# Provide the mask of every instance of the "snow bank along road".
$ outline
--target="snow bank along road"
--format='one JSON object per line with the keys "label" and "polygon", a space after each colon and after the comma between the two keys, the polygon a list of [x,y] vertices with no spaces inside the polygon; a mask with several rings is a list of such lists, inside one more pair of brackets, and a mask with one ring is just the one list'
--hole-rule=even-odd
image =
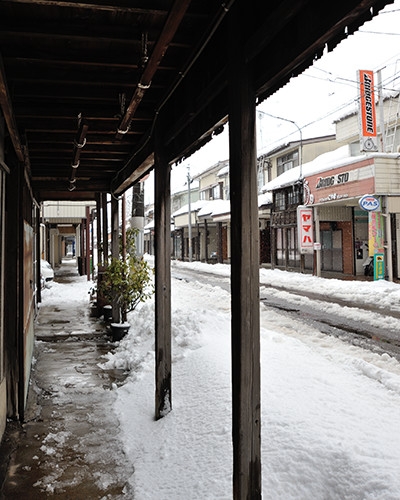
{"label": "snow bank along road", "polygon": [[[369,282],[347,281],[317,278],[309,275],[300,275],[280,271],[260,270],[260,297],[262,305],[268,310],[277,309],[285,312],[288,317],[312,325],[322,333],[335,336],[353,344],[367,348],[378,353],[388,353],[400,361],[400,285],[387,284],[391,292],[377,283]],[[196,263],[188,264],[174,262],[172,270],[173,278],[191,281],[200,280],[214,286],[218,286],[228,291],[230,290],[229,265],[207,265]],[[381,300],[379,294],[392,295],[391,300]]]}

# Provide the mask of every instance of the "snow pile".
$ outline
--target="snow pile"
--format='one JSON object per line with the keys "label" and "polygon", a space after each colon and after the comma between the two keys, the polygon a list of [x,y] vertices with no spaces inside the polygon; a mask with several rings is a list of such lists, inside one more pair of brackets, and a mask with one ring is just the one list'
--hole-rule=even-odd
{"label": "snow pile", "polygon": [[71,303],[76,304],[89,303],[89,291],[93,284],[92,282],[88,281],[86,276],[80,276],[75,279],[73,290],[70,283],[62,283],[51,281],[46,283],[46,287],[42,291],[42,299],[46,306],[55,306],[61,302],[62,303],[66,300]]}
{"label": "snow pile", "polygon": [[[400,465],[400,364],[386,354],[381,356],[325,335],[312,326],[261,306],[262,430],[263,498],[289,500],[309,499],[394,500],[399,498],[400,480],[398,473]],[[122,439],[135,470],[130,480],[137,500],[231,499],[232,493],[230,315],[230,296],[225,290],[200,283],[173,280],[173,368],[173,411],[159,421],[154,421],[154,305],[150,301],[129,317],[133,330],[113,354],[109,354],[105,366],[122,366],[131,371],[124,385],[116,389],[115,411],[121,422]],[[387,283],[380,284],[343,282],[274,271],[262,271],[260,280],[289,288],[317,286],[329,296],[334,295],[350,301],[350,296],[371,300],[378,292],[397,298],[398,286]],[[214,272],[229,276],[229,266],[206,266]],[[200,264],[174,263],[174,267],[187,266],[198,269]]]}

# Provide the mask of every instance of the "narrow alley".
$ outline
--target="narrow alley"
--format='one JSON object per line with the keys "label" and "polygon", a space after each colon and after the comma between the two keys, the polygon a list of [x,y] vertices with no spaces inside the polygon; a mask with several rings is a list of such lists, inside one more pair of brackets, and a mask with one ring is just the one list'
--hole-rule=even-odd
{"label": "narrow alley", "polygon": [[[46,301],[46,290],[44,290],[44,300],[35,324],[35,337],[34,361],[26,413],[26,422],[22,427],[16,423],[10,423],[1,449],[3,469],[1,475],[4,482],[1,492],[1,498],[6,500],[17,499],[31,500],[49,497],[63,499],[106,499],[131,498],[126,481],[132,471],[124,455],[118,435],[119,425],[112,408],[114,397],[112,386],[123,378],[123,374],[116,372],[106,372],[99,367],[101,356],[113,347],[106,334],[106,326],[102,320],[90,317],[89,306],[88,283],[86,278],[78,275],[75,259],[63,261],[62,266],[57,270],[50,301]],[[82,294],[67,303],[61,301],[62,294],[55,293],[54,288],[67,286],[82,280]]]}

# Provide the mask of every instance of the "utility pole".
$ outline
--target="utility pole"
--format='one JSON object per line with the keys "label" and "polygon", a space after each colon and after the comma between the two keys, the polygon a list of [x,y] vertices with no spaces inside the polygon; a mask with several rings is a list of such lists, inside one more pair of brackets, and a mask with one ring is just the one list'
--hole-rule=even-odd
{"label": "utility pole", "polygon": [[302,164],[302,150],[303,144],[302,131],[295,121],[285,118],[267,113],[263,111],[257,109],[257,113],[260,115],[258,116],[264,115],[277,119],[291,123],[296,126],[299,132],[300,138],[299,159],[299,180],[302,180],[303,175],[302,170],[303,165]]}
{"label": "utility pole", "polygon": [[384,110],[383,106],[382,83],[382,77],[381,72],[383,68],[382,68],[377,71],[378,90],[379,110],[379,114],[380,126],[379,124],[381,138],[380,136],[380,146],[381,152],[386,152],[386,140],[384,128]]}
{"label": "utility pole", "polygon": [[188,194],[188,242],[189,258],[189,262],[192,262],[192,234],[191,213],[191,182],[190,169],[190,165],[188,165],[187,168],[188,172],[187,172]]}

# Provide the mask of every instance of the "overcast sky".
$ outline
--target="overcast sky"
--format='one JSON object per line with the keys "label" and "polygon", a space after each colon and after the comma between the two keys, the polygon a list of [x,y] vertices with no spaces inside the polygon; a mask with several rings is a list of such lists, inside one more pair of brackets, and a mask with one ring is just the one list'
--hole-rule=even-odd
{"label": "overcast sky", "polygon": [[[333,121],[357,109],[357,101],[358,91],[356,83],[356,71],[360,69],[377,71],[382,68],[382,78],[384,93],[400,89],[400,0],[395,0],[393,4],[388,5],[379,15],[361,27],[359,31],[345,39],[331,53],[326,53],[301,75],[291,79],[289,83],[265,101],[259,105],[258,110],[293,121],[296,125],[258,113],[257,120],[257,134],[258,154],[268,151],[279,145],[292,140],[296,140],[300,137],[298,126],[302,131],[303,139],[336,133]],[[173,192],[184,186],[188,164],[193,175],[211,166],[217,162],[228,158],[228,132],[225,126],[225,131],[180,165],[173,167],[171,181]],[[153,174],[145,185],[146,204],[153,200]]]}

